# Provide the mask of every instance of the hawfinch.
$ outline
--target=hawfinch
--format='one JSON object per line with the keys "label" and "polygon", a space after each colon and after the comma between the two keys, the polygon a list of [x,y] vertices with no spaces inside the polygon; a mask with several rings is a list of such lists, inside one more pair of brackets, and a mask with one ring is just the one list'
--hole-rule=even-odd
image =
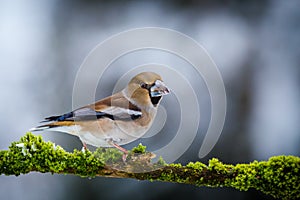
{"label": "hawfinch", "polygon": [[132,78],[128,84],[122,91],[100,100],[94,103],[80,108],[68,113],[62,115],[45,118],[45,124],[32,129],[30,131],[37,131],[48,130],[64,132],[79,137],[83,144],[85,149],[87,144],[98,147],[116,147],[127,155],[127,150],[119,146],[129,143],[143,136],[150,127],[156,115],[158,105],[163,96],[170,92],[166,85],[163,83],[162,79],[158,74],[151,72],[143,72]]}

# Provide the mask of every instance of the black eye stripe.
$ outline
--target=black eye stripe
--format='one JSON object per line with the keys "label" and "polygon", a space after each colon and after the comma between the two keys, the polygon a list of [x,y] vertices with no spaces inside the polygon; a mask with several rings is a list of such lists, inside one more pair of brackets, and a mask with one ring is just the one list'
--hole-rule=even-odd
{"label": "black eye stripe", "polygon": [[149,94],[149,96],[151,100],[153,106],[156,107],[160,100],[161,100],[161,96],[156,97],[152,97],[151,94],[151,86],[152,88],[155,84],[156,83],[151,84],[147,84],[143,82],[141,84],[140,82],[140,87],[144,89],[147,89]]}

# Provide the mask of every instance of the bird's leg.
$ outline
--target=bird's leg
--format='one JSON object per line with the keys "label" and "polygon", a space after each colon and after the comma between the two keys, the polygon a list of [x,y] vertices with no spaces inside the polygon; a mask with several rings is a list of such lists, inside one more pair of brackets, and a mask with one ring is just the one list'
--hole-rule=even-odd
{"label": "bird's leg", "polygon": [[109,144],[113,146],[119,150],[123,152],[123,154],[122,158],[123,162],[126,162],[126,159],[128,155],[128,150],[127,150],[124,148],[115,143],[111,140],[107,142],[109,143]]}

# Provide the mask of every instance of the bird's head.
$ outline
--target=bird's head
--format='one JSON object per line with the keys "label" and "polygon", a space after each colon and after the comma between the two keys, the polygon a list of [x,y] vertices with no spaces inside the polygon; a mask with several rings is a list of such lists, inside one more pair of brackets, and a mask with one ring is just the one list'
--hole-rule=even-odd
{"label": "bird's head", "polygon": [[164,83],[159,75],[153,72],[142,72],[131,79],[124,91],[127,97],[131,99],[136,105],[143,107],[153,106],[156,107],[159,103],[163,95],[167,95],[170,91],[166,85]]}

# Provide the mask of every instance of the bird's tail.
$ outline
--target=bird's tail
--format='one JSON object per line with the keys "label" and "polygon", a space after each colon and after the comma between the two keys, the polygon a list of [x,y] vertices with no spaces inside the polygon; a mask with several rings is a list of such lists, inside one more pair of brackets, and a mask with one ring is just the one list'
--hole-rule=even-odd
{"label": "bird's tail", "polygon": [[[69,128],[76,124],[75,123],[71,118],[73,115],[72,111],[71,113],[63,114],[65,115],[47,117],[44,121],[42,121],[40,122],[45,124],[29,129],[30,132],[41,131],[43,131],[51,129],[51,131],[56,131],[65,132],[69,133],[71,129]],[[68,119],[69,118],[71,119]]]}
{"label": "bird's tail", "polygon": [[57,119],[61,116],[50,116],[52,117],[45,118],[44,121],[39,122],[41,123],[45,123],[42,125],[40,125],[36,127],[34,127],[28,130],[31,132],[39,131],[43,131],[48,129],[56,127],[57,126],[54,126],[53,122],[57,121]]}
{"label": "bird's tail", "polygon": [[38,131],[42,131],[53,128],[59,126],[53,122],[55,122],[62,121],[68,118],[73,116],[73,112],[69,112],[71,113],[63,114],[65,115],[51,116],[46,118],[42,121],[39,123],[48,123],[43,125],[42,125],[29,129],[30,132]]}
{"label": "bird's tail", "polygon": [[51,126],[47,125],[42,125],[29,129],[30,132],[41,131],[42,131],[52,128]]}

